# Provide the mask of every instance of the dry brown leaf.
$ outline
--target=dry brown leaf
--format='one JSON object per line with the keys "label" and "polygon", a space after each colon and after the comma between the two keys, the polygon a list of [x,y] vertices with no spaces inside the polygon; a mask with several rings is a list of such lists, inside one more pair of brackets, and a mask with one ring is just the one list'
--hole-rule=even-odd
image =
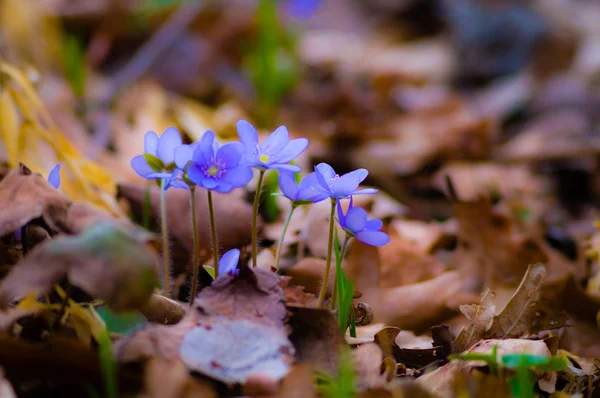
{"label": "dry brown leaf", "polygon": [[318,396],[313,379],[313,368],[309,362],[302,362],[293,366],[290,372],[283,381],[282,385],[278,393],[272,396],[268,398],[317,398]]}
{"label": "dry brown leaf", "polygon": [[41,217],[48,226],[54,231],[61,231],[66,229],[67,211],[72,202],[51,186],[47,182],[41,175],[31,172],[24,164],[17,169],[10,171],[0,183],[0,237],[14,232],[32,220]]}
{"label": "dry brown leaf", "polygon": [[494,317],[492,323],[484,335],[488,338],[503,338],[520,337],[527,333],[531,334],[543,331],[557,329],[565,326],[568,319],[566,315],[540,301],[540,289],[543,279],[546,274],[546,268],[541,264],[537,264],[529,267],[521,283],[512,297],[500,314]]}
{"label": "dry brown leaf", "polygon": [[461,305],[460,309],[466,318],[471,322],[471,326],[462,330],[456,338],[454,344],[458,353],[462,352],[478,342],[489,327],[495,313],[494,293],[488,289],[482,293],[480,304]]}
{"label": "dry brown leaf", "polygon": [[171,361],[172,362],[159,359],[150,359],[146,365],[144,371],[144,391],[140,394],[140,398],[189,398],[196,397],[217,398],[218,394],[214,385],[208,381],[191,376],[183,363],[179,360]]}
{"label": "dry brown leaf", "polygon": [[100,223],[86,229],[81,235],[58,237],[38,246],[18,264],[14,267],[0,285],[0,304],[5,307],[11,300],[24,298],[27,294],[45,295],[64,277],[68,276],[69,282],[79,287],[94,297],[105,300],[112,309],[119,310],[135,309],[146,303],[158,283],[157,272],[159,263],[157,254],[152,248],[112,224]]}
{"label": "dry brown leaf", "polygon": [[292,330],[290,338],[296,349],[296,357],[298,361],[310,363],[314,369],[323,372],[330,374],[336,374],[338,369],[339,349],[343,343],[343,339],[339,331],[339,327],[336,320],[330,311],[314,308],[288,307],[290,312],[289,325]]}
{"label": "dry brown leaf", "polygon": [[[382,364],[384,360],[384,353],[380,347],[374,343],[367,343],[361,345],[352,352],[353,353],[355,369],[357,377],[357,387],[359,390],[370,389],[381,387],[388,383],[391,379],[389,374],[386,372],[382,372]],[[395,375],[395,365],[393,370],[392,379]]]}
{"label": "dry brown leaf", "polygon": [[177,324],[186,314],[186,308],[181,304],[162,295],[157,293],[153,293],[147,302],[140,308],[140,312],[151,322],[162,324]]}

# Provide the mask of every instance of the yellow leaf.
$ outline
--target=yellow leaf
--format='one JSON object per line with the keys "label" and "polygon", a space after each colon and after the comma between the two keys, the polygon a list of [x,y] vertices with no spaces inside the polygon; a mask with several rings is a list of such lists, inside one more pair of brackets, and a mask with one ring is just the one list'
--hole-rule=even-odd
{"label": "yellow leaf", "polygon": [[19,115],[15,103],[7,89],[4,89],[0,94],[0,136],[4,144],[5,149],[7,153],[9,165],[14,168],[18,165],[19,159],[19,148],[20,124]]}

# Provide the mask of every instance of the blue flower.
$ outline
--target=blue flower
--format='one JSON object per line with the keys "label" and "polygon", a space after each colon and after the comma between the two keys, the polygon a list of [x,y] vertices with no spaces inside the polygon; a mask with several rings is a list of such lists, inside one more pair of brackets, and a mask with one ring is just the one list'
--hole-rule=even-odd
{"label": "blue flower", "polygon": [[188,166],[187,171],[188,178],[195,184],[203,187],[209,190],[214,190],[218,192],[225,193],[229,192],[234,188],[245,186],[251,180],[253,175],[252,170],[249,166],[242,163],[244,151],[242,144],[238,143],[230,143],[219,147],[215,140],[214,132],[208,130],[198,143],[192,155],[192,163]]}
{"label": "blue flower", "polygon": [[184,170],[177,168],[170,173],[153,173],[148,175],[148,179],[161,179],[165,181],[163,189],[167,190],[168,188],[172,186],[176,188],[185,189],[189,190],[189,186],[184,177],[185,175]]}
{"label": "blue flower", "polygon": [[239,271],[237,267],[240,255],[240,250],[236,249],[232,249],[225,253],[221,258],[219,262],[219,276],[223,276],[227,274],[234,275],[238,275]]}
{"label": "blue flower", "polygon": [[311,17],[317,11],[319,7],[323,0],[287,0],[284,6],[287,13],[292,17],[299,19],[306,19]]}
{"label": "blue flower", "polygon": [[138,155],[131,160],[131,167],[141,176],[147,179],[152,179],[161,178],[156,176],[156,173],[172,170],[174,159],[174,153],[176,148],[182,144],[181,136],[178,130],[173,127],[168,127],[159,138],[155,132],[150,131],[145,134],[144,141],[144,155]]}
{"label": "blue flower", "polygon": [[304,138],[295,139],[290,141],[287,128],[285,126],[281,126],[274,131],[263,143],[259,145],[258,140],[258,132],[251,124],[241,119],[237,124],[238,135],[245,151],[245,160],[250,166],[261,170],[278,169],[284,169],[296,172],[300,171],[300,167],[288,164],[305,150],[308,145],[308,140]]}
{"label": "blue flower", "polygon": [[48,176],[48,183],[56,189],[58,189],[60,185],[61,180],[60,179],[60,169],[61,165],[60,163],[55,166],[51,170]]}
{"label": "blue flower", "polygon": [[327,198],[328,195],[315,189],[314,186],[318,183],[315,172],[308,174],[298,185],[296,182],[294,173],[288,170],[279,170],[279,179],[278,177],[279,186],[284,196],[291,200],[296,205],[315,203],[319,202]]}
{"label": "blue flower", "polygon": [[385,233],[380,231],[383,225],[382,221],[377,219],[367,220],[367,213],[363,208],[353,206],[352,198],[351,198],[349,207],[345,216],[343,212],[339,199],[337,202],[338,218],[340,226],[350,235],[355,237],[362,242],[372,246],[383,246],[389,242],[389,236]]}
{"label": "blue flower", "polygon": [[315,172],[318,183],[314,185],[314,188],[332,198],[346,198],[353,195],[360,194],[373,194],[377,193],[377,189],[365,189],[357,190],[360,183],[367,177],[368,173],[367,169],[359,169],[343,175],[341,176],[335,173],[334,169],[326,163],[321,163],[315,167]]}

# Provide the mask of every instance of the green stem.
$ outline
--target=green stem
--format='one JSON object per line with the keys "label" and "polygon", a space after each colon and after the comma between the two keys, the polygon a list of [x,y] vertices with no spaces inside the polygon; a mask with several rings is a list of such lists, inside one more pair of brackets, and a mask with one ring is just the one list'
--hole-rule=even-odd
{"label": "green stem", "polygon": [[190,186],[190,200],[192,225],[193,237],[193,266],[192,287],[190,303],[190,306],[193,305],[196,296],[198,279],[199,267],[199,258],[198,235],[196,216],[195,195],[195,186]]}
{"label": "green stem", "polygon": [[163,251],[164,273],[164,285],[163,287],[165,296],[171,299],[170,290],[170,266],[169,245],[167,223],[167,214],[166,191],[164,188],[166,181],[162,180],[160,191],[161,191],[160,196],[161,224],[162,233],[163,241]]}
{"label": "green stem", "polygon": [[252,221],[252,257],[253,267],[256,268],[257,266],[257,221],[262,185],[264,177],[265,171],[261,170],[259,174],[259,178],[257,184],[254,200],[253,208]]}
{"label": "green stem", "polygon": [[150,229],[151,215],[151,185],[153,181],[148,180],[146,185],[146,189],[144,194],[144,198],[142,212],[142,223],[143,227],[149,230]]}
{"label": "green stem", "polygon": [[[340,262],[342,262],[345,256],[346,250],[348,244],[352,237],[348,234],[346,234],[340,253],[341,258]],[[331,308],[332,312],[336,307],[337,295],[337,283],[334,283],[332,297]],[[335,275],[336,281],[339,276],[338,275],[336,271],[336,277]]]}
{"label": "green stem", "polygon": [[319,295],[318,300],[318,306],[321,307],[324,301],[327,289],[330,271],[332,255],[334,233],[334,219],[335,209],[336,203],[334,198],[331,198],[331,209],[329,225],[329,232],[328,243],[327,256],[324,276],[323,281]]}
{"label": "green stem", "polygon": [[292,204],[291,208],[288,214],[284,224],[280,240],[277,248],[275,260],[274,267],[277,270],[279,266],[280,257],[284,239],[287,230],[294,211],[298,205]]}
{"label": "green stem", "polygon": [[218,249],[218,241],[216,225],[214,213],[213,203],[212,196],[212,191],[207,189],[208,199],[208,203],[210,219],[212,238],[213,265],[215,275],[215,279],[217,279],[219,274]]}

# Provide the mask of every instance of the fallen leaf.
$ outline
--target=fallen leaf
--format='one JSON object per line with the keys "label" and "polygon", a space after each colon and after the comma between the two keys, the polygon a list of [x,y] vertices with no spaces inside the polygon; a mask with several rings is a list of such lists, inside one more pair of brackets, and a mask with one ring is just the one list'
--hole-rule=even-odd
{"label": "fallen leaf", "polygon": [[144,243],[138,241],[112,224],[100,223],[88,228],[81,235],[55,238],[39,245],[18,264],[11,271],[0,285],[0,303],[5,306],[14,299],[20,299],[31,293],[39,295],[47,294],[53,286],[66,275],[71,283],[81,288],[94,297],[104,299],[112,309],[119,311],[138,308],[147,301],[158,283],[157,279],[158,259],[156,252]]}
{"label": "fallen leaf", "polygon": [[1,367],[0,368],[0,397],[5,398],[17,398],[17,396],[9,381],[4,377],[4,373]]}
{"label": "fallen leaf", "polygon": [[492,322],[485,334],[487,338],[503,338],[520,337],[527,333],[533,334],[540,331],[557,329],[565,326],[568,318],[565,314],[560,312],[555,309],[545,305],[540,301],[539,294],[539,290],[543,279],[546,274],[546,268],[541,264],[530,266],[525,274],[521,283],[510,300],[500,314],[494,317]]}
{"label": "fallen leaf", "polygon": [[[391,379],[387,373],[382,371],[382,364],[384,361],[384,353],[378,345],[373,343],[366,343],[353,350],[353,354],[356,374],[357,378],[357,389],[362,390],[376,388],[384,386]],[[395,375],[395,365],[394,367],[394,372],[392,375],[392,379]]]}
{"label": "fallen leaf", "polygon": [[186,314],[186,308],[181,304],[162,295],[157,293],[153,293],[148,300],[139,310],[149,321],[161,324],[177,324]]}
{"label": "fallen leaf", "polygon": [[467,329],[463,329],[456,338],[454,342],[456,348],[455,352],[460,353],[477,343],[483,336],[490,326],[495,313],[494,293],[488,289],[482,293],[480,304],[461,305],[460,310],[471,323]]}
{"label": "fallen leaf", "polygon": [[331,375],[335,375],[338,369],[340,345],[343,344],[343,339],[339,331],[339,327],[335,318],[330,311],[316,308],[288,307],[290,315],[288,324],[292,331],[289,337],[295,348],[297,361],[310,363],[314,369]]}
{"label": "fallen leaf", "polygon": [[208,381],[199,379],[190,375],[188,370],[181,361],[168,361],[157,359],[150,359],[146,365],[144,371],[144,390],[140,395],[141,398],[188,398],[197,397],[216,398],[218,395],[214,385]]}
{"label": "fallen leaf", "polygon": [[61,231],[66,229],[67,210],[71,203],[69,199],[56,190],[40,175],[32,172],[23,164],[17,169],[13,170],[0,181],[0,236],[15,232],[32,220],[41,217],[52,231]]}

